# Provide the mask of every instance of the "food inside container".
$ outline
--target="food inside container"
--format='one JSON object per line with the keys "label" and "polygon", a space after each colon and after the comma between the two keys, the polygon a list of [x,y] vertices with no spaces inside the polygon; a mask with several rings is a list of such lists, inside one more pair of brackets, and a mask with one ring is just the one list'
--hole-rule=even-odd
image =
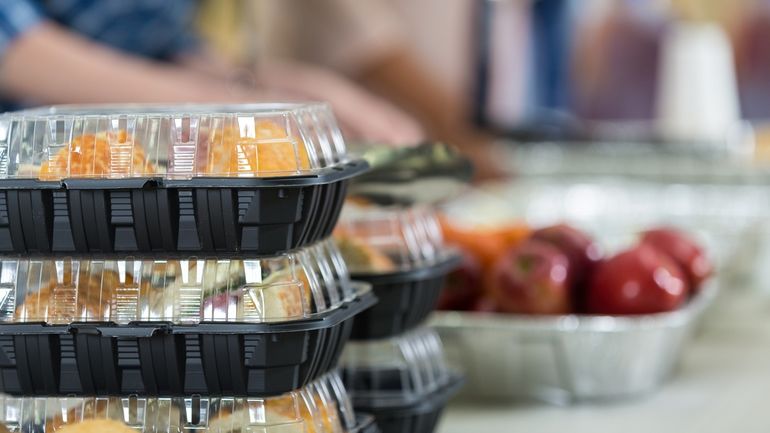
{"label": "food inside container", "polygon": [[465,373],[467,383],[462,392],[464,398],[479,398],[503,401],[518,400],[534,400],[560,405],[589,401],[601,402],[648,395],[670,379],[678,364],[683,349],[689,341],[705,311],[714,300],[718,287],[710,281],[683,307],[675,311],[648,315],[618,316],[563,315],[548,316],[438,312],[431,321],[445,343],[448,362]]}
{"label": "food inside container", "polygon": [[437,334],[429,328],[421,328],[394,338],[350,343],[345,350],[341,361],[343,378],[356,410],[373,414],[383,433],[397,432],[404,433],[433,431],[443,409],[449,399],[457,393],[463,382],[462,377],[447,366],[444,357],[443,346]]}
{"label": "food inside container", "polygon": [[248,259],[120,260],[25,259],[0,261],[0,344],[4,358],[0,363],[0,392],[20,396],[73,396],[108,395],[183,396],[193,394],[213,396],[255,396],[276,395],[302,386],[334,368],[349,336],[354,317],[377,302],[368,285],[351,281],[333,242],[327,241],[306,248],[274,257]]}
{"label": "food inside container", "polygon": [[100,431],[121,432],[215,432],[219,433],[251,431],[266,433],[349,433],[361,431],[367,424],[367,419],[354,415],[352,406],[339,377],[336,373],[330,373],[300,389],[274,397],[248,398],[223,397],[213,398],[197,396],[161,398],[117,397],[66,397],[60,398],[0,397],[0,422],[7,430],[17,432],[50,432],[79,433]]}
{"label": "food inside container", "polygon": [[449,252],[444,245],[440,227],[435,212],[428,207],[398,208],[383,208],[358,204],[348,200],[333,235],[352,273],[383,274],[428,267],[445,260]]}
{"label": "food inside container", "polygon": [[0,147],[3,151],[0,179],[37,179],[43,181],[70,179],[110,179],[156,177],[172,179],[188,179],[196,177],[267,177],[309,175],[343,162],[347,157],[344,141],[328,105],[320,103],[295,103],[297,104],[201,105],[161,106],[157,105],[59,106],[0,114]]}
{"label": "food inside container", "polygon": [[[449,363],[465,372],[468,382],[462,393],[473,398],[540,400],[556,404],[640,396],[655,390],[671,376],[687,343],[704,311],[714,300],[717,289],[708,249],[685,226],[677,227],[622,223],[614,226],[607,220],[590,232],[563,222],[542,226],[533,226],[525,236],[487,261],[473,249],[465,248],[472,259],[450,276],[441,306],[450,311],[437,313],[431,322],[445,342]],[[448,205],[448,215],[470,226],[477,218],[464,209],[482,209],[481,213],[511,224],[518,214],[512,202],[478,194]]]}
{"label": "food inside container", "polygon": [[0,213],[8,216],[0,221],[0,252],[9,255],[60,255],[121,258],[130,255],[139,257],[240,256],[268,256],[308,245],[329,237],[339,215],[350,179],[368,169],[367,163],[348,154],[340,131],[327,103],[293,103],[283,104],[159,106],[155,105],[61,106],[0,114]]}
{"label": "food inside container", "polygon": [[344,263],[332,241],[325,241],[297,251],[272,257],[248,259],[128,260],[21,259],[0,261],[0,289],[1,293],[0,322],[11,323],[44,322],[50,324],[65,324],[73,322],[112,322],[120,324],[141,321],[165,321],[181,324],[205,322],[236,322],[255,323],[293,321],[307,319],[338,308],[355,296]]}
{"label": "food inside container", "polygon": [[344,208],[339,224],[334,233],[334,238],[354,278],[372,284],[373,290],[380,301],[377,305],[356,318],[352,338],[358,339],[384,338],[404,332],[420,324],[434,310],[447,274],[456,266],[459,258],[455,250],[447,247],[444,243],[436,214],[430,207],[396,208],[381,208],[348,202]]}

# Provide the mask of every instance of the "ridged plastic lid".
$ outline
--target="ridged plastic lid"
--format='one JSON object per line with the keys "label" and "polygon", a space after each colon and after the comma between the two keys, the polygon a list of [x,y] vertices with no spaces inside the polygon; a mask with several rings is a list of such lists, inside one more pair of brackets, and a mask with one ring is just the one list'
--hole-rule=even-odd
{"label": "ridged plastic lid", "polygon": [[415,330],[391,339],[352,341],[346,346],[341,359],[342,376],[346,386],[354,401],[370,401],[375,400],[384,403],[405,403],[418,400],[443,387],[451,380],[452,374],[445,360],[442,343],[435,331],[428,327]]}
{"label": "ridged plastic lid", "polygon": [[156,398],[122,397],[87,398],[73,397],[62,398],[0,397],[0,421],[9,431],[29,433],[36,432],[86,433],[97,432],[197,432],[322,433],[351,433],[356,431],[356,422],[351,403],[337,373],[330,373],[299,390],[274,397],[258,398],[221,398],[192,397]]}
{"label": "ridged plastic lid", "polygon": [[383,208],[372,206],[363,206],[347,201],[334,233],[334,237],[351,273],[386,273],[409,270],[430,266],[446,258],[448,251],[444,243],[440,225],[435,211],[428,207],[396,208]]}
{"label": "ridged plastic lid", "polygon": [[343,161],[346,156],[345,144],[329,105],[322,103],[299,103],[295,104],[207,105],[156,106],[152,105],[98,106],[60,106],[0,114],[0,179],[25,179],[56,180],[82,178],[109,179],[156,177],[175,179],[188,179],[196,177],[263,177],[309,175]]}
{"label": "ridged plastic lid", "polygon": [[113,322],[121,324],[136,321],[168,321],[180,324],[192,324],[202,322],[243,322],[252,323],[292,321],[306,319],[337,308],[355,296],[345,264],[333,242],[324,241],[303,249],[273,257],[252,259],[126,260],[25,259],[0,261],[0,323],[43,322],[51,324],[66,324],[72,322]]}

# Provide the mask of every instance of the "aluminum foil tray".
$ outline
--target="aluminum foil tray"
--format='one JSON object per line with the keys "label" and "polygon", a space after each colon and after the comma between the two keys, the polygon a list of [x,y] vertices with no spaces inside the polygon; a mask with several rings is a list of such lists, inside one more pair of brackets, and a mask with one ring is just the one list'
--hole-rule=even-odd
{"label": "aluminum foil tray", "polygon": [[637,396],[655,390],[673,373],[685,344],[693,332],[700,316],[716,295],[716,286],[711,282],[683,308],[675,312],[633,317],[587,316],[526,317],[513,315],[442,312],[436,314],[432,322],[444,342],[448,361],[466,374],[466,385],[463,392],[466,397],[506,400],[522,399],[564,404],[586,400],[604,400]]}

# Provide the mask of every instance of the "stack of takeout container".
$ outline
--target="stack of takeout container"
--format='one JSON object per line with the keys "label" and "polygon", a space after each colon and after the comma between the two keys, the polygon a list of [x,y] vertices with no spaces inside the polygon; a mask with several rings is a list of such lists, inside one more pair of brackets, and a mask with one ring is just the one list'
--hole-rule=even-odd
{"label": "stack of takeout container", "polygon": [[376,302],[368,284],[352,282],[338,248],[329,238],[338,218],[349,179],[367,168],[365,162],[350,159],[330,110],[325,104],[278,104],[274,105],[59,107],[0,115],[0,280],[0,393],[0,421],[9,431],[168,431],[345,433],[377,429],[367,417],[355,415],[335,366],[351,333],[353,318]]}
{"label": "stack of takeout container", "polygon": [[448,399],[458,391],[463,379],[445,366],[442,344],[435,332],[422,326],[436,306],[447,275],[459,262],[459,254],[445,245],[436,213],[430,207],[382,208],[349,202],[345,207],[334,237],[354,279],[370,283],[379,303],[354,319],[351,343],[345,349],[342,363],[342,377],[351,394],[355,409],[374,414],[382,433],[432,433]]}

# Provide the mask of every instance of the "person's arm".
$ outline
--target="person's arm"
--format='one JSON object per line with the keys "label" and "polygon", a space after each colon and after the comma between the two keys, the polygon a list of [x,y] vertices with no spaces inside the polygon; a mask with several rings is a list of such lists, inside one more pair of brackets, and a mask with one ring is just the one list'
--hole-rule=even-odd
{"label": "person's arm", "polygon": [[214,55],[210,58],[191,56],[181,60],[182,65],[155,62],[122,53],[89,41],[52,23],[43,22],[26,31],[7,48],[0,64],[0,92],[17,99],[44,104],[68,103],[155,102],[235,102],[282,101],[303,99],[330,101],[341,124],[355,139],[393,144],[413,144],[422,139],[422,132],[418,124],[399,111],[340,77],[322,70],[294,65],[278,65],[267,67],[257,75],[256,85],[246,85],[235,79],[235,74],[228,74],[228,66]]}
{"label": "person's arm", "polygon": [[381,98],[375,96],[348,79],[325,68],[305,63],[271,60],[251,69],[231,65],[212,51],[205,48],[194,54],[181,56],[177,60],[188,68],[217,79],[238,82],[247,87],[266,88],[295,99],[327,101],[331,104],[343,130],[356,140],[401,145],[414,145],[425,139],[423,130],[417,121]]}
{"label": "person's arm", "polygon": [[429,132],[436,138],[448,140],[469,129],[468,114],[463,111],[463,102],[454,97],[435,80],[413,57],[409,50],[400,47],[362,66],[355,76],[365,87],[388,98],[392,102],[404,108],[419,119]]}
{"label": "person's arm", "polygon": [[301,0],[281,0],[281,6],[287,8],[286,13],[300,23],[294,30],[298,35],[299,44],[294,48],[297,55],[306,60],[332,68],[345,74],[369,90],[416,117],[426,129],[428,136],[457,146],[476,162],[481,177],[495,177],[503,173],[496,164],[491,144],[493,138],[473,126],[469,113],[464,112],[467,104],[442,86],[436,78],[417,59],[401,25],[401,19],[396,9],[387,1],[332,0],[321,2],[309,2]]}
{"label": "person's arm", "polygon": [[198,73],[186,71],[180,67],[146,60],[119,52],[81,37],[52,23],[42,22],[24,33],[11,43],[0,62],[0,90],[6,95],[18,99],[46,103],[137,102],[189,102],[253,100],[265,99],[271,96],[268,92],[242,91],[221,80],[214,80]]}
{"label": "person's arm", "polygon": [[495,137],[474,127],[470,121],[470,115],[464,109],[467,105],[441,86],[437,82],[414,58],[410,51],[402,47],[361,68],[356,78],[367,88],[384,96],[416,117],[426,128],[431,137],[454,145],[474,162],[477,174],[476,178],[480,180],[504,177],[506,173],[500,162],[494,146]]}

